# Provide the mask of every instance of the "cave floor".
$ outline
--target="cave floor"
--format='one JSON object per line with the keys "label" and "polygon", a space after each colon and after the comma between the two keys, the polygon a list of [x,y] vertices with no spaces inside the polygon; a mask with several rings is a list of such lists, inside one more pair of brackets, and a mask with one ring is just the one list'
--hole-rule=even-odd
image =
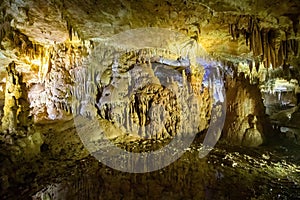
{"label": "cave floor", "polygon": [[217,146],[203,159],[198,158],[198,150],[202,139],[201,135],[197,137],[192,145],[186,153],[174,163],[158,171],[141,174],[134,174],[117,171],[100,163],[87,152],[76,133],[72,120],[53,123],[43,123],[37,126],[37,130],[42,132],[44,136],[44,144],[41,148],[41,152],[29,159],[21,159],[20,155],[13,157],[9,146],[1,144],[1,199],[213,199],[300,199],[300,151],[299,146],[281,138],[275,138],[263,147],[251,148],[229,146],[220,140]]}

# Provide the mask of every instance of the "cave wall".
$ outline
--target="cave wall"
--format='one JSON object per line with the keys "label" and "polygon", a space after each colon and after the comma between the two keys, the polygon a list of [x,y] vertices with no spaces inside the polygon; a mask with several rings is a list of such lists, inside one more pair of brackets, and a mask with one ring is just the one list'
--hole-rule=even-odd
{"label": "cave wall", "polygon": [[[205,130],[208,126],[210,115],[210,109],[211,101],[208,88],[202,88],[203,71],[197,71],[187,74],[183,71],[167,78],[161,76],[159,80],[154,73],[163,73],[156,69],[167,67],[166,65],[153,62],[146,63],[138,52],[135,53],[137,57],[128,54],[129,58],[121,58],[131,63],[130,70],[125,67],[128,63],[120,63],[115,65],[113,70],[111,65],[105,66],[98,71],[94,69],[90,62],[92,54],[87,51],[93,51],[81,43],[77,44],[67,44],[57,44],[50,48],[44,53],[47,57],[48,62],[41,66],[37,74],[39,78],[39,82],[30,84],[23,88],[24,94],[24,98],[29,101],[31,109],[27,108],[27,116],[31,115],[36,123],[41,123],[48,120],[69,119],[78,115],[95,118],[98,112],[102,118],[114,123],[120,124],[120,128],[124,127],[129,128],[129,132],[134,132],[135,135],[145,136],[146,132],[155,134],[160,138],[169,137],[182,132],[185,134],[194,134]],[[157,104],[161,105],[163,109],[167,111],[167,116],[157,116],[155,109]],[[16,112],[10,112],[11,118],[5,121],[11,120],[17,116]],[[181,76],[180,80],[174,80],[178,74]],[[166,118],[161,120],[166,124],[161,124],[160,117]],[[149,120],[151,121],[151,126],[148,126]],[[156,134],[155,129],[160,129]],[[157,65],[154,67],[150,66],[153,64]],[[30,125],[26,123],[22,126]],[[7,88],[10,82],[7,82]]]}
{"label": "cave wall", "polygon": [[[100,77],[88,68],[89,60],[85,58],[96,41],[100,41],[123,31],[143,27],[150,27],[169,28],[185,34],[193,40],[199,43],[211,54],[212,58],[226,63],[228,61],[237,63],[241,60],[249,64],[250,83],[255,83],[254,79],[258,76],[261,82],[269,79],[274,68],[281,67],[284,73],[278,73],[273,76],[290,76],[287,78],[299,77],[299,16],[297,12],[298,5],[293,1],[271,4],[267,2],[256,2],[252,4],[248,2],[242,2],[232,3],[228,1],[199,2],[181,1],[146,2],[142,1],[138,2],[85,2],[84,6],[78,1],[41,1],[2,1],[1,6],[1,16],[0,37],[1,47],[2,65],[6,66],[14,60],[18,71],[22,74],[28,88],[31,111],[36,121],[52,119],[65,119],[77,114],[93,117],[99,112],[108,113],[107,107],[103,110],[95,105],[101,97],[103,91],[110,90],[113,86],[110,82],[112,78],[109,73]],[[131,115],[139,115],[137,124],[142,125],[147,124],[143,116],[148,110],[134,108]],[[245,118],[250,114],[254,116],[262,116],[251,109],[245,110],[237,110],[233,113]],[[206,108],[200,112],[209,113],[202,117],[205,121],[197,131],[205,130],[210,110]],[[197,100],[191,98],[191,102],[208,102],[207,95],[195,94]],[[232,99],[229,85],[228,94],[231,104],[243,104],[237,99]],[[243,99],[252,98],[246,90],[246,95],[239,91],[237,96]],[[244,125],[241,132],[245,132],[255,122],[247,123],[243,121]],[[241,84],[232,83],[238,91],[246,89]],[[201,85],[202,80],[196,78],[193,84]],[[6,71],[0,71],[1,77],[6,77]],[[263,109],[260,105],[260,101],[256,98],[257,107]],[[108,120],[113,120],[113,117],[102,114]],[[144,100],[144,97],[134,97],[140,101]],[[255,129],[261,133],[259,124]],[[0,84],[4,85],[7,81],[3,79]],[[250,89],[249,93],[258,94]],[[240,135],[237,144],[241,142]],[[139,112],[146,112],[140,116]],[[143,102],[143,107],[148,107]],[[292,71],[290,65],[294,65]]]}

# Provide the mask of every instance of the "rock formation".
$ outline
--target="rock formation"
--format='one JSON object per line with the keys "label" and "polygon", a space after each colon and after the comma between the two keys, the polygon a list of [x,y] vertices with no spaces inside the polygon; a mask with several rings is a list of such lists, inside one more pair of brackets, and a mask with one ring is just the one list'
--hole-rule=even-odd
{"label": "rock formation", "polygon": [[250,85],[249,79],[245,79],[244,75],[242,74],[234,79],[227,79],[226,83],[227,87],[226,95],[227,97],[227,113],[226,120],[224,128],[224,138],[230,143],[239,145],[252,146],[258,146],[262,144],[268,129],[267,119],[264,110],[264,105],[262,99],[261,94],[257,85]]}
{"label": "rock formation", "polygon": [[5,94],[4,115],[2,119],[2,130],[11,133],[20,133],[19,131],[24,129],[25,131],[31,125],[30,114],[30,109],[28,100],[27,89],[26,85],[23,81],[22,75],[16,69],[16,64],[13,62],[8,65],[6,69],[7,73],[6,81]]}
{"label": "rock formation", "polygon": [[[143,0],[135,1],[113,0],[92,1],[70,0],[1,0],[0,5],[0,70],[0,116],[1,120],[0,141],[0,196],[5,199],[10,192],[26,196],[27,189],[38,190],[42,181],[60,177],[68,167],[70,178],[78,163],[86,164],[86,157],[105,147],[99,140],[106,137],[127,151],[138,152],[159,148],[177,136],[181,139],[186,136],[196,136],[197,153],[201,150],[205,141],[214,145],[220,136],[223,140],[220,145],[229,144],[247,151],[280,137],[294,141],[297,146],[300,142],[299,110],[300,96],[300,44],[300,7],[299,0],[277,0],[271,1],[247,0],[183,0]],[[240,183],[231,173],[223,173],[226,157],[234,155],[222,150],[221,154],[214,152],[208,160],[198,160],[190,167],[184,166],[185,159],[167,169],[176,168],[175,173],[156,172],[164,174],[158,184],[149,183],[146,188],[138,187],[138,192],[128,187],[128,182],[112,181],[112,185],[90,181],[90,176],[81,176],[84,181],[77,180],[73,190],[79,191],[90,188],[100,193],[100,186],[119,188],[125,193],[117,197],[125,198],[127,193],[136,198],[150,192],[151,186],[155,188],[156,197],[170,189],[169,183],[179,181],[175,191],[185,192],[181,199],[216,199],[210,187],[225,183],[227,187],[231,180]],[[273,169],[271,186],[266,190],[268,194],[274,193],[271,199],[295,199],[297,194],[285,198],[276,182],[289,179],[286,183],[294,185],[290,191],[299,191],[298,165],[282,163],[278,167],[276,159],[264,152],[261,156],[269,162],[268,170]],[[206,161],[214,161],[210,178],[198,184],[199,180],[207,178],[187,179],[202,170],[201,166],[211,164]],[[235,154],[237,160],[245,159],[238,163],[231,160],[226,169],[230,172],[250,157]],[[256,158],[256,175],[264,170],[261,158]],[[100,176],[110,179],[107,173],[117,173],[103,166]],[[54,167],[59,159],[64,171],[57,175]],[[269,199],[256,192],[257,186],[250,199]],[[224,199],[246,199],[242,197],[234,198],[226,187]],[[245,193],[258,184],[251,177]],[[131,176],[131,188],[139,186],[136,176]],[[252,173],[248,163],[242,167],[245,174]],[[88,189],[77,198],[90,197]],[[199,185],[188,191],[181,188],[186,186]],[[267,182],[263,174],[260,181],[262,187]],[[226,109],[226,118],[224,128],[221,122]],[[107,190],[107,197],[115,197],[112,191]],[[195,161],[194,157],[187,156],[188,161]],[[218,160],[221,166],[214,171]],[[85,138],[79,138],[81,129]],[[176,193],[165,196],[177,197]],[[147,173],[150,178],[155,173]],[[282,150],[281,141],[278,148]],[[141,178],[143,183],[149,181]],[[298,157],[295,152],[293,159]],[[199,198],[198,193],[204,193]]]}
{"label": "rock formation", "polygon": [[99,99],[98,106],[99,112],[101,117],[110,121],[114,124],[128,133],[148,138],[161,138],[173,136],[176,134],[193,134],[204,130],[208,124],[210,103],[209,98],[209,94],[207,89],[202,93],[200,93],[201,85],[203,74],[190,74],[190,81],[184,70],[181,74],[178,70],[170,70],[167,81],[163,75],[163,72],[169,70],[167,65],[157,63],[138,61],[138,63],[132,65],[128,71],[121,67],[126,63],[115,64],[118,71],[112,73],[112,77],[110,83],[103,88],[99,89],[103,91]]}

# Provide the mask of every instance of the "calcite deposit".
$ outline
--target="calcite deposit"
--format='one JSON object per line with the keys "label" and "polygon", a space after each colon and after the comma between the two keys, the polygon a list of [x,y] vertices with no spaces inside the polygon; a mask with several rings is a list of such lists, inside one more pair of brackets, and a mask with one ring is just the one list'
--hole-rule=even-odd
{"label": "calcite deposit", "polygon": [[[227,86],[228,87],[226,95],[227,97],[227,116],[224,128],[224,133],[225,137],[229,139],[232,143],[237,144],[248,146],[258,146],[262,144],[266,133],[268,133],[269,129],[266,119],[263,102],[261,100],[262,98],[259,89],[257,85],[252,85],[249,83],[249,79],[245,79],[245,78],[242,74],[236,78],[238,79],[232,80],[228,79]],[[236,88],[242,88],[240,89],[234,89]]]}
{"label": "calcite deposit", "polygon": [[31,120],[29,104],[26,84],[23,80],[23,76],[16,69],[16,64],[13,62],[7,66],[6,70],[7,72],[5,90],[5,99],[3,111],[4,115],[2,119],[2,131],[7,131],[11,134],[18,133],[24,129],[26,129],[31,126]]}
{"label": "calcite deposit", "polygon": [[[98,1],[62,0],[2,0],[0,4],[0,180],[0,196],[4,199],[51,199],[51,191],[59,199],[63,197],[73,199],[140,199],[148,199],[142,195],[153,193],[153,198],[182,199],[299,199],[299,179],[295,174],[299,168],[299,154],[296,150],[300,142],[299,110],[300,96],[300,44],[300,3],[296,0],[259,1],[255,0],[196,0],[174,1],[144,0],[138,1],[126,0]],[[175,139],[184,142],[186,138],[192,138],[194,149],[185,146],[182,150],[190,153],[169,167],[147,175],[133,176],[117,172],[91,159],[91,155],[102,155],[108,142],[127,152],[142,153],[161,151]],[[94,172],[101,181],[89,180]],[[111,159],[119,158],[115,151],[111,151]],[[238,190],[228,189],[228,185],[238,186]],[[87,170],[87,176],[80,174],[82,169]],[[257,176],[262,173],[261,166],[268,174]],[[116,174],[124,177],[112,180]],[[172,159],[176,152],[163,160]],[[220,145],[215,152],[211,151],[216,145]],[[66,177],[75,175],[74,181]],[[68,197],[66,187],[71,193]],[[253,173],[255,178],[247,176]]]}

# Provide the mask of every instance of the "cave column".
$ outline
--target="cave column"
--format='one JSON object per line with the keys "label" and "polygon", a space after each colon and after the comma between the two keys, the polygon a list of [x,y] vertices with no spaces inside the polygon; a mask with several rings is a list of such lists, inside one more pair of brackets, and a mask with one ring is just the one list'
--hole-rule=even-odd
{"label": "cave column", "polygon": [[2,131],[8,131],[9,133],[16,132],[18,127],[24,127],[28,126],[28,119],[30,108],[27,98],[27,92],[26,85],[22,81],[22,75],[16,70],[16,66],[14,62],[10,63],[6,69],[7,73],[6,80],[5,97],[5,101],[3,111],[4,109],[4,115],[2,119]]}

